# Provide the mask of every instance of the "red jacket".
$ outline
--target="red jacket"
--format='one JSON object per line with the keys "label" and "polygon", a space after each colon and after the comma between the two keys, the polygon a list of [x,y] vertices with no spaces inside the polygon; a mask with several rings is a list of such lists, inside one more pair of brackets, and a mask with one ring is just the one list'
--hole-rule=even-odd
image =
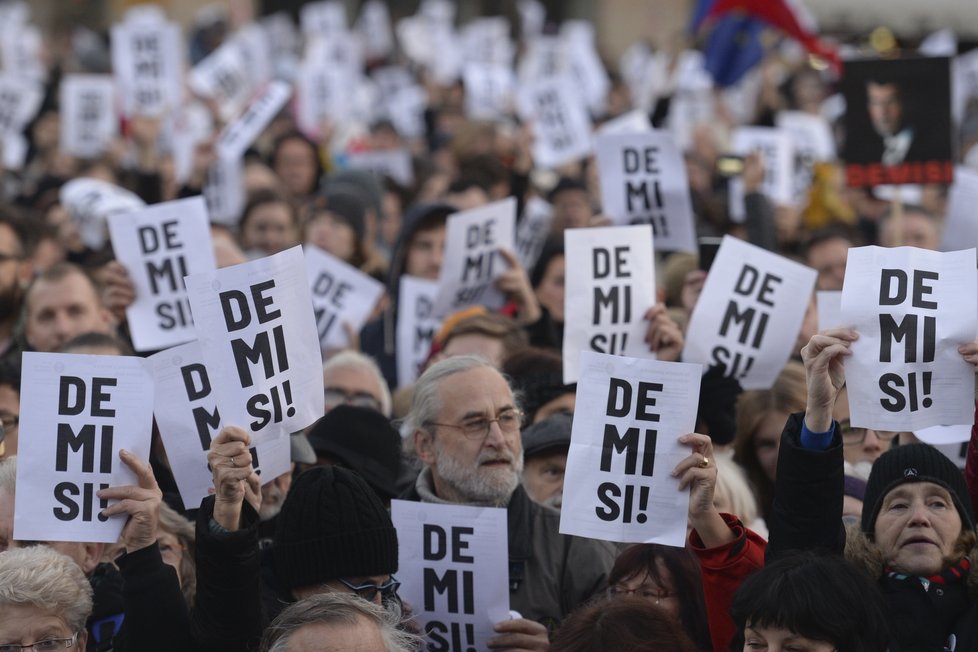
{"label": "red jacket", "polygon": [[764,554],[767,543],[761,536],[746,527],[734,516],[727,514],[720,514],[736,536],[734,542],[710,549],[705,548],[696,530],[692,530],[689,536],[689,547],[699,558],[710,631],[714,652],[727,652],[737,630],[729,612],[734,593],[746,577],[764,565]]}

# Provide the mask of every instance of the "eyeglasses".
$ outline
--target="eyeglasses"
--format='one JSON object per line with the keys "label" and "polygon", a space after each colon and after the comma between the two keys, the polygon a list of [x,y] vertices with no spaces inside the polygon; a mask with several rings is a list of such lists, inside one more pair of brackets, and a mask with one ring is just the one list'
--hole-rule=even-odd
{"label": "eyeglasses", "polygon": [[[374,602],[379,592],[381,597],[381,603],[385,605],[393,601],[399,601],[400,599],[397,593],[400,583],[392,574],[389,580],[380,585],[369,583],[355,585],[341,578],[338,581],[363,599],[370,602]],[[1,647],[0,652],[5,652]]]}
{"label": "eyeglasses", "polygon": [[674,597],[678,594],[661,587],[644,585],[634,589],[629,589],[621,585],[614,585],[608,588],[608,596],[636,595],[643,598],[656,600],[657,601]]}
{"label": "eyeglasses", "polygon": [[72,648],[76,645],[78,636],[78,631],[72,637],[68,638],[48,639],[25,645],[17,644],[0,644],[0,652],[51,652],[55,650]]}
{"label": "eyeglasses", "polygon": [[[0,263],[8,261],[22,261],[24,256],[2,252],[0,252]],[[1,646],[0,650],[4,650]]]}
{"label": "eyeglasses", "polygon": [[325,401],[328,406],[334,406],[345,403],[357,407],[369,408],[378,411],[381,409],[380,403],[377,398],[370,394],[365,392],[348,392],[340,388],[333,387],[325,388]]}
{"label": "eyeglasses", "polygon": [[449,424],[433,422],[427,422],[427,425],[455,428],[461,430],[464,436],[470,439],[480,439],[485,437],[489,432],[492,423],[497,423],[501,431],[506,434],[513,434],[519,432],[523,414],[521,410],[510,408],[498,414],[493,420],[485,417],[473,417],[465,420],[460,424]]}
{"label": "eyeglasses", "polygon": [[[867,432],[867,428],[855,428],[850,426],[849,420],[845,420],[838,423],[844,446],[857,445],[864,443]],[[896,432],[873,430],[874,434],[881,442],[890,443],[900,433]]]}
{"label": "eyeglasses", "polygon": [[6,412],[0,412],[0,426],[5,429],[8,430],[15,428],[19,423],[19,416]]}

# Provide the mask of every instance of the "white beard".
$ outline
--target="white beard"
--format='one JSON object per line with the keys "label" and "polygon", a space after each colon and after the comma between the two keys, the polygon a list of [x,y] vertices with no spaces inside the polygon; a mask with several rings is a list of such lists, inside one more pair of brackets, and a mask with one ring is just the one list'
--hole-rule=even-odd
{"label": "white beard", "polygon": [[[495,451],[484,449],[479,455],[474,469],[468,467],[446,453],[436,438],[434,445],[437,471],[441,480],[452,487],[458,494],[467,500],[476,503],[499,504],[507,500],[519,484],[523,468],[522,454],[517,458],[508,451]],[[481,466],[483,462],[496,459],[505,459],[511,463],[508,468],[488,468]]]}

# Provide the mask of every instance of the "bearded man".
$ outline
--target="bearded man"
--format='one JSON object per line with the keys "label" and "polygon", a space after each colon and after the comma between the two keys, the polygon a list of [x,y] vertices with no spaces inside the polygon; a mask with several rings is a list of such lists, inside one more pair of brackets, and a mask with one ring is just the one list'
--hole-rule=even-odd
{"label": "bearded man", "polygon": [[[524,617],[497,625],[497,631],[506,631],[512,636],[535,636],[540,624],[552,629],[564,616],[601,589],[615,557],[612,543],[558,534],[559,512],[533,502],[520,484],[523,456],[520,428],[523,414],[506,379],[489,362],[477,356],[459,356],[442,360],[428,369],[417,382],[407,423],[413,437],[418,457],[425,465],[414,487],[403,498],[428,502],[500,507],[508,510],[510,605]],[[547,649],[514,644],[518,649]]]}

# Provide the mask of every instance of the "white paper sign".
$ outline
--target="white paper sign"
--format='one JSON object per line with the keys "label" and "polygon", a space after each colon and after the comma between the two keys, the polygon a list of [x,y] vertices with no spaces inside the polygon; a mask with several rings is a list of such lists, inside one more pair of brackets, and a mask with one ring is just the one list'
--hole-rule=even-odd
{"label": "white paper sign", "polygon": [[644,133],[627,133],[596,136],[596,145],[603,212],[619,224],[648,224],[653,227],[656,251],[698,251],[685,163],[682,154],[668,133],[660,131]]}
{"label": "white paper sign", "polygon": [[327,120],[339,123],[344,122],[352,117],[354,105],[350,90],[358,81],[357,77],[351,75],[349,71],[342,68],[325,65],[320,61],[305,59],[301,65],[296,78],[297,110],[297,122],[300,129],[307,134],[318,134]]}
{"label": "white paper sign", "polygon": [[792,143],[795,159],[793,189],[794,201],[802,202],[806,196],[811,184],[814,172],[814,165],[818,162],[833,161],[835,157],[835,142],[828,121],[820,116],[801,111],[781,111],[776,116],[776,126],[787,133]]}
{"label": "white paper sign", "polygon": [[[198,342],[193,341],[155,354],[147,359],[152,368],[154,387],[154,415],[182,501],[188,509],[197,508],[213,485],[212,473],[208,467],[207,456],[212,438],[220,432],[222,425],[216,398],[203,361],[203,353]],[[284,437],[251,448],[252,464],[265,483],[289,471],[291,466],[290,438]]]}
{"label": "white paper sign", "polygon": [[106,237],[106,221],[109,215],[119,212],[130,212],[141,208],[146,205],[138,196],[116,185],[98,179],[87,177],[80,177],[71,180],[62,187],[59,193],[60,201],[78,226],[81,239],[89,248],[98,249],[104,245]]}
{"label": "white paper sign", "polygon": [[590,22],[583,20],[568,20],[562,24],[561,35],[569,66],[569,71],[587,100],[587,106],[593,115],[603,114],[606,109],[608,94],[611,84],[608,74],[595,46],[595,30]]}
{"label": "white paper sign", "polygon": [[433,338],[441,327],[441,320],[434,316],[434,303],[438,289],[437,282],[410,276],[404,274],[400,279],[398,301],[400,308],[397,315],[396,334],[396,363],[398,383],[399,388],[413,383],[421,373],[421,366],[428,358]]}
{"label": "white paper sign", "polygon": [[44,39],[37,26],[21,23],[17,21],[8,21],[7,17],[0,17],[0,58],[2,62],[4,71],[33,81],[43,83],[48,79],[48,71],[44,56]]}
{"label": "white paper sign", "polygon": [[580,374],[577,365],[579,351],[586,350],[621,356],[655,358],[644,339],[648,325],[643,316],[655,303],[655,274],[652,230],[647,224],[625,227],[583,228],[565,230],[565,330],[563,344],[563,383],[574,383]]}
{"label": "white paper sign", "polygon": [[510,66],[505,64],[474,63],[465,64],[463,71],[466,115],[470,118],[477,120],[496,120],[510,113],[513,107],[515,86],[515,77]]}
{"label": "white paper sign", "polygon": [[524,269],[530,272],[533,268],[549,236],[553,217],[551,205],[543,199],[537,196],[533,196],[526,202],[522,219],[518,222],[516,232],[516,253]]}
{"label": "white paper sign", "polygon": [[252,23],[239,31],[196,65],[189,73],[188,82],[191,89],[200,96],[213,99],[217,104],[221,119],[227,121],[240,113],[253,92],[269,80],[272,70],[271,47],[265,30],[257,23]]}
{"label": "white paper sign", "polygon": [[766,389],[771,387],[790,356],[811,297],[817,274],[815,270],[730,236],[725,236],[691,316],[682,357],[684,361],[724,367],[726,376],[736,378],[744,389]]}
{"label": "white paper sign", "polygon": [[254,101],[250,102],[244,113],[236,120],[225,127],[218,137],[215,148],[220,158],[231,159],[240,157],[284,106],[291,96],[291,85],[281,81],[273,81],[267,87]]}
{"label": "white paper sign", "polygon": [[186,283],[198,336],[221,414],[228,425],[237,425],[250,432],[254,444],[258,445],[303,429],[323,415],[324,389],[320,348],[302,249],[297,246],[274,255],[215,271],[187,276]]}
{"label": "white paper sign", "polygon": [[381,58],[387,56],[393,48],[394,44],[389,13],[386,3],[379,0],[368,0],[362,5],[356,25],[356,29],[359,34],[364,45],[364,54],[371,59]]}
{"label": "white paper sign", "polygon": [[128,116],[137,115],[158,116],[180,104],[182,98],[183,82],[182,38],[179,25],[168,21],[129,20],[112,26],[111,37],[113,71],[120,94],[123,114]]}
{"label": "white paper sign", "polygon": [[571,442],[567,462],[560,526],[561,533],[620,542],[647,542],[681,547],[685,544],[689,493],[678,489],[678,480],[670,475],[672,470],[691,450],[678,443],[678,436],[694,431],[702,370],[700,365],[629,358],[582,351]]}
{"label": "white paper sign", "polygon": [[634,109],[602,124],[598,129],[598,135],[605,135],[627,133],[642,133],[652,131],[652,127],[648,113],[639,109]]}
{"label": "white paper sign", "polygon": [[303,34],[308,38],[315,37],[329,37],[339,32],[345,31],[347,27],[347,18],[344,3],[335,0],[304,3],[300,13],[300,23]]}
{"label": "white paper sign", "polygon": [[158,350],[196,339],[189,302],[183,280],[186,275],[216,270],[216,265],[204,198],[199,196],[149,206],[132,213],[115,213],[109,217],[109,229],[116,257],[128,270],[136,292],[136,298],[126,311],[134,348],[138,351]]}
{"label": "white paper sign", "polygon": [[842,296],[842,316],[860,335],[845,362],[852,426],[894,431],[916,430],[936,425],[971,424],[974,412],[974,369],[958,354],[957,347],[974,340],[978,327],[978,285],[975,249],[942,253],[910,247],[886,248],[872,246],[850,248]]}
{"label": "white paper sign", "polygon": [[44,96],[43,88],[32,80],[10,74],[5,73],[0,76],[0,134],[6,135],[13,134],[19,134],[24,128],[36,115]]}
{"label": "white paper sign", "polygon": [[506,298],[494,285],[496,279],[507,270],[505,262],[498,250],[503,247],[513,251],[515,247],[515,222],[516,200],[514,196],[480,207],[450,215],[447,222],[445,254],[439,278],[439,290],[434,307],[434,314],[443,317],[472,305],[482,305],[491,310],[501,308]]}
{"label": "white paper sign", "polygon": [[93,158],[103,153],[109,146],[117,131],[117,120],[115,102],[115,88],[113,78],[109,75],[69,74],[62,79],[60,90],[60,114],[61,118],[60,149],[65,153],[82,158]]}
{"label": "white paper sign", "polygon": [[841,312],[841,291],[816,291],[816,299],[818,318],[818,330],[822,331],[833,328],[845,327]]}
{"label": "white paper sign", "polygon": [[145,463],[149,459],[152,423],[152,379],[144,360],[134,357],[24,352],[21,385],[20,425],[26,435],[19,444],[15,497],[14,538],[23,541],[74,541],[115,543],[127,519],[125,514],[106,519],[99,515],[109,502],[99,499],[94,493],[110,486],[135,485],[139,481],[118,455],[123,448]]}
{"label": "white paper sign", "polygon": [[913,434],[924,443],[935,445],[962,444],[970,441],[972,428],[971,424],[963,425],[934,426],[917,430]]}
{"label": "white paper sign", "polygon": [[413,502],[394,500],[391,505],[391,517],[397,531],[398,545],[398,577],[401,582],[399,597],[412,606],[414,618],[428,641],[425,649],[486,650],[488,639],[496,635],[492,626],[509,618],[509,580],[507,515],[505,509]]}
{"label": "white paper sign", "polygon": [[975,208],[978,204],[978,171],[959,165],[954,171],[954,180],[949,190],[947,204],[947,214],[942,235],[941,250],[946,251],[958,250],[965,248],[978,247],[978,219],[975,219]]}
{"label": "white paper sign", "polygon": [[591,128],[590,119],[581,96],[576,90],[569,77],[561,76],[535,82],[529,87],[522,90],[519,96],[519,108],[522,119],[532,124],[535,137],[533,148],[533,156],[536,166],[544,168],[555,168],[588,156],[592,151]]}
{"label": "white paper sign", "polygon": [[322,351],[350,346],[344,325],[348,325],[355,332],[359,332],[368,319],[384,291],[383,284],[340,259],[312,245],[304,245],[304,254],[319,339]]}
{"label": "white paper sign", "polygon": [[218,158],[208,170],[207,178],[202,191],[206,202],[209,216],[215,222],[236,228],[246,203],[246,192],[244,184],[244,164],[240,158],[226,159]]}
{"label": "white paper sign", "polygon": [[[776,204],[789,204],[794,196],[794,152],[791,139],[786,132],[779,129],[764,127],[740,127],[734,131],[731,149],[733,153],[744,156],[757,151],[763,160],[765,175],[759,191]],[[738,177],[730,179],[730,205],[731,219],[741,223],[745,217],[743,180]]]}
{"label": "white paper sign", "polygon": [[413,163],[410,151],[406,149],[399,149],[395,150],[373,150],[349,153],[346,157],[348,168],[366,170],[376,174],[389,176],[400,185],[410,187],[414,182],[414,176]]}

